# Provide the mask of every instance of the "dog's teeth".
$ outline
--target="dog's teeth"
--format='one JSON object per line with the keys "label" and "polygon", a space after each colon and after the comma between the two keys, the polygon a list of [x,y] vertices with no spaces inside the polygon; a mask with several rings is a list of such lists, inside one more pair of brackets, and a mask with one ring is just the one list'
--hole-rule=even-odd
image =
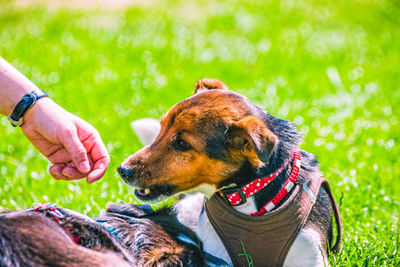
{"label": "dog's teeth", "polygon": [[150,194],[150,189],[146,188],[145,190],[144,188],[144,192],[146,195]]}

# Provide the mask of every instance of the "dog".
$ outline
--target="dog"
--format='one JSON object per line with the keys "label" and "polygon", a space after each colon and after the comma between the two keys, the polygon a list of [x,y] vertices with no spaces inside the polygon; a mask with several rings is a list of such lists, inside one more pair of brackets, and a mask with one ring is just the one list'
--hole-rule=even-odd
{"label": "dog", "polygon": [[8,211],[0,213],[0,266],[122,266],[223,266],[227,266],[224,262],[210,255],[204,255],[201,242],[193,231],[178,222],[174,213],[170,208],[165,208],[155,211],[148,205],[117,204],[108,203],[106,213],[94,220],[84,215],[68,209],[57,208],[53,205],[44,205],[24,211]]}
{"label": "dog", "polygon": [[[342,224],[339,210],[331,192],[327,181],[318,170],[318,162],[315,156],[310,153],[299,149],[301,135],[292,122],[276,118],[254,105],[249,99],[228,89],[224,83],[215,79],[204,79],[197,82],[194,95],[172,107],[160,121],[160,130],[153,142],[125,159],[117,169],[124,182],[135,188],[134,195],[143,202],[158,202],[180,192],[202,192],[206,197],[204,204],[202,195],[197,194],[177,204],[178,219],[196,231],[203,244],[205,252],[222,259],[230,265],[239,266],[326,266],[329,252],[336,253],[341,243]],[[333,244],[333,217],[336,221],[337,235],[335,244]],[[196,218],[187,218],[191,214],[196,214]],[[198,222],[196,227],[192,222]]]}

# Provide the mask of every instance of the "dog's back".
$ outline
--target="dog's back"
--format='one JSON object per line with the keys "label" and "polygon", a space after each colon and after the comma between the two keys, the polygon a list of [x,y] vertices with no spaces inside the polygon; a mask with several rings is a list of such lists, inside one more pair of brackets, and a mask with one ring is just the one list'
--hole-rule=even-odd
{"label": "dog's back", "polygon": [[149,206],[137,206],[129,204],[109,204],[106,213],[95,220],[86,218],[75,212],[65,209],[59,209],[63,218],[59,223],[52,217],[45,213],[34,211],[13,211],[0,213],[0,266],[172,266],[225,266],[222,261],[203,252],[202,245],[195,233],[183,225],[179,223],[172,209],[166,208],[154,212]]}
{"label": "dog's back", "polygon": [[0,215],[0,266],[117,266],[130,266],[120,256],[108,251],[100,252],[88,249],[82,246],[75,244],[64,230],[59,226],[57,222],[47,217],[45,214],[32,211],[12,211]]}

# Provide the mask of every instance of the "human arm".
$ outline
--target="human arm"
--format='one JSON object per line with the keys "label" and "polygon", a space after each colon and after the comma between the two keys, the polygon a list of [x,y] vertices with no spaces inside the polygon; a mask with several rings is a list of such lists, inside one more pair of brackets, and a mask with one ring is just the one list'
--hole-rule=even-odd
{"label": "human arm", "polygon": [[[57,179],[73,180],[87,177],[87,181],[90,183],[100,179],[104,174],[110,161],[108,153],[97,131],[91,125],[60,107],[49,98],[45,97],[38,100],[33,106],[24,116],[24,123],[21,128],[24,134],[41,153],[49,159],[54,165],[50,167],[50,172],[53,177]],[[0,57],[0,113],[7,115],[11,113],[16,103],[21,99],[23,95],[37,89],[36,86],[7,62]]]}

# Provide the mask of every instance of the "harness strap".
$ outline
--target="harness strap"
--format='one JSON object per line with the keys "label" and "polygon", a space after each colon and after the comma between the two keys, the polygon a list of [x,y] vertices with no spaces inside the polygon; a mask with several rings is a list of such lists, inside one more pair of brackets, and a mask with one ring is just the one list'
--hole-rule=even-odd
{"label": "harness strap", "polygon": [[341,216],[339,208],[334,198],[330,187],[328,182],[325,177],[322,185],[328,194],[329,197],[332,204],[334,217],[335,217],[337,233],[336,241],[334,245],[330,244],[330,250],[333,254],[337,253],[341,244],[342,236],[342,232],[343,228]]}
{"label": "harness strap", "polygon": [[[245,247],[247,255],[251,256],[255,266],[283,266],[289,251],[298,236],[299,232],[303,229],[309,218],[309,215],[314,206],[314,201],[323,186],[332,204],[334,216],[337,223],[338,234],[336,244],[328,244],[330,251],[336,253],[339,247],[342,234],[342,224],[338,207],[334,199],[327,180],[317,172],[313,173],[309,182],[304,185],[295,184],[292,195],[280,206],[272,212],[265,215],[256,217],[243,214],[234,209],[220,197],[216,195],[205,201],[204,210],[210,223],[222,242],[229,255],[234,266],[248,266],[247,260],[243,256],[243,245]],[[333,243],[330,239],[329,243]]]}
{"label": "harness strap", "polygon": [[104,228],[105,229],[109,232],[114,236],[117,238],[119,238],[117,230],[112,226],[113,225],[105,221],[97,221],[97,224]]}
{"label": "harness strap", "polygon": [[[322,179],[326,179],[320,176],[314,179],[312,177],[309,185],[306,183],[303,184],[303,190],[300,189],[298,194],[300,195],[299,201],[303,200],[303,204],[305,209],[304,213],[293,234],[287,241],[284,247],[281,252],[278,262],[278,266],[283,266],[285,260],[289,251],[301,230],[307,222],[312,209],[314,206],[315,202],[311,196],[310,198],[310,194],[314,196],[318,195],[318,193],[323,182]],[[304,184],[309,189],[308,193],[306,189],[305,191]]]}
{"label": "harness strap", "polygon": [[[65,215],[62,212],[62,211],[57,208],[57,203],[46,203],[44,204],[33,204],[33,206],[37,206],[28,209],[25,211],[32,211],[41,212],[47,215],[51,215],[58,224],[63,225],[63,220],[65,219]],[[81,240],[79,236],[72,234],[70,230],[67,228],[65,228],[66,233],[68,234],[74,243],[78,244]]]}
{"label": "harness strap", "polygon": [[311,190],[309,186],[305,183],[303,185],[304,192],[305,191],[312,202],[314,205],[316,202],[316,196]]}

